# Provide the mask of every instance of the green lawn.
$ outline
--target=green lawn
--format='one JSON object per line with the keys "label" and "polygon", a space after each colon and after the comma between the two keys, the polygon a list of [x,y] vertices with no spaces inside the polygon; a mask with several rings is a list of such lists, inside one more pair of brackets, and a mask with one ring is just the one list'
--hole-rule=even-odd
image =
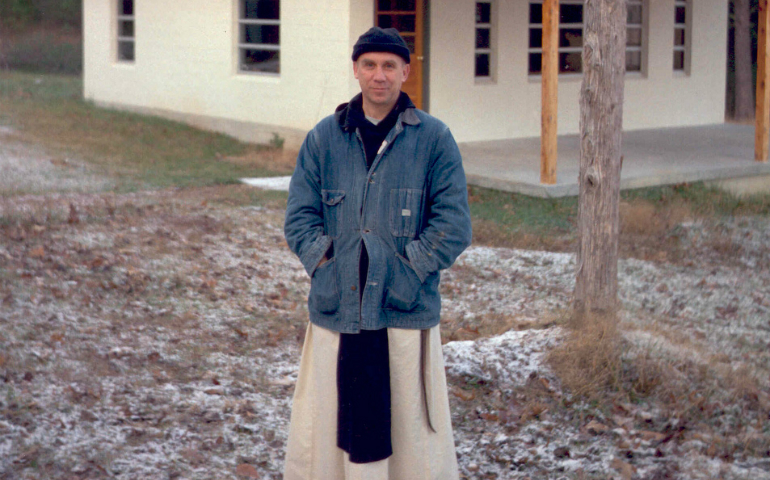
{"label": "green lawn", "polygon": [[268,148],[246,144],[226,135],[209,132],[160,118],[100,108],[82,99],[82,81],[79,77],[32,74],[0,71],[0,125],[10,127],[19,132],[23,140],[87,161],[95,167],[95,172],[119,178],[121,189],[126,189],[201,186],[234,183],[239,177],[285,174],[285,169],[270,169],[260,157],[273,154]]}

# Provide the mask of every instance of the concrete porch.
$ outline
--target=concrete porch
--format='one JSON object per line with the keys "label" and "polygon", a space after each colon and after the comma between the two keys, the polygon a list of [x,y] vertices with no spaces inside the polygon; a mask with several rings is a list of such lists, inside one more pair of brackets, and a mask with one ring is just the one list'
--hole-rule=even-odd
{"label": "concrete porch", "polygon": [[[770,163],[754,162],[754,125],[720,124],[707,126],[671,128],[623,132],[623,164],[621,174],[621,189],[628,189],[700,181],[711,183],[739,194],[770,192]],[[558,136],[557,185],[544,185],[540,184],[540,138],[509,139],[505,140],[461,143],[459,147],[463,156],[463,163],[469,184],[538,197],[558,197],[578,195],[579,151],[579,135]]]}

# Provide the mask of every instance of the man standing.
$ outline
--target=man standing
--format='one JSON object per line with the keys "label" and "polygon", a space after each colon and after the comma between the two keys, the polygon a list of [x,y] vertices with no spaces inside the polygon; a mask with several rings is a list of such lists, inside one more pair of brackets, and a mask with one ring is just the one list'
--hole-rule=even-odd
{"label": "man standing", "polygon": [[400,88],[410,72],[410,50],[396,30],[374,27],[361,36],[353,48],[353,70],[362,92],[317,125],[305,138],[290,185],[285,227],[286,240],[311,277],[308,326],[294,399],[284,475],[284,480],[452,480],[458,477],[438,324],[440,319],[439,271],[449,267],[472,240],[465,178],[459,150],[447,126],[416,108]]}

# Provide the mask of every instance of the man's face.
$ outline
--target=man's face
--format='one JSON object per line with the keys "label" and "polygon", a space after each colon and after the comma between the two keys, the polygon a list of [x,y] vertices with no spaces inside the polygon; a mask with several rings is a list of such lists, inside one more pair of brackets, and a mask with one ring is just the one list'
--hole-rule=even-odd
{"label": "man's face", "polygon": [[365,106],[370,105],[378,109],[392,108],[399,96],[402,84],[407,78],[411,67],[398,55],[387,52],[369,52],[361,55],[354,64],[354,76],[359,81]]}

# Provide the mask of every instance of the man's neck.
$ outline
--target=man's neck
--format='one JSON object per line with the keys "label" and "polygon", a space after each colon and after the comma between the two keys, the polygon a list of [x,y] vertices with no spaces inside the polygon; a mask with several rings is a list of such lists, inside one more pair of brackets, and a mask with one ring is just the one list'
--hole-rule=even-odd
{"label": "man's neck", "polygon": [[387,117],[389,113],[393,110],[398,100],[398,99],[389,105],[375,105],[369,104],[364,98],[362,105],[363,112],[367,116],[378,120],[382,120]]}

